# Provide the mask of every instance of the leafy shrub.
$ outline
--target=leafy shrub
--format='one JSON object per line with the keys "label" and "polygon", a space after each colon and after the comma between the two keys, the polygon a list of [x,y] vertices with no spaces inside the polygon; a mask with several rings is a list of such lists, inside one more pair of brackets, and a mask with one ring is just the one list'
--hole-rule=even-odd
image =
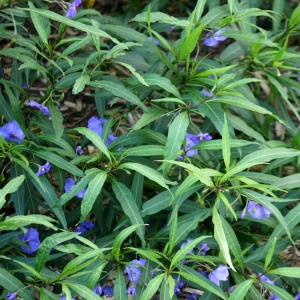
{"label": "leafy shrub", "polygon": [[[124,21],[121,16],[106,16],[91,8],[84,9],[78,0],[71,4],[60,3],[66,11],[66,17],[50,10],[55,3],[46,8],[39,1],[26,3],[14,8],[2,7],[1,39],[4,44],[0,54],[11,61],[11,79],[1,77],[0,110],[3,116],[0,131],[2,189],[0,193],[0,206],[2,210],[0,284],[7,299],[75,299],[78,295],[85,299],[99,299],[111,295],[116,299],[126,299],[129,293],[136,299],[173,299],[184,296],[188,299],[244,299],[293,299],[298,297],[300,270],[297,266],[297,251],[300,177],[299,172],[299,76],[300,56],[290,44],[291,37],[299,34],[300,5],[282,22],[283,1],[273,1],[274,12],[234,0],[215,6],[219,1],[199,1],[187,17],[176,17],[163,13],[164,5],[155,1],[134,17]],[[83,116],[80,127],[68,126],[61,105],[70,98],[79,97],[88,104],[91,97],[97,110]],[[272,30],[258,26],[258,20],[271,20]],[[198,55],[204,51],[209,52],[217,45],[220,55]],[[69,36],[70,28],[79,30],[78,35]],[[113,284],[108,280],[115,276]]]}

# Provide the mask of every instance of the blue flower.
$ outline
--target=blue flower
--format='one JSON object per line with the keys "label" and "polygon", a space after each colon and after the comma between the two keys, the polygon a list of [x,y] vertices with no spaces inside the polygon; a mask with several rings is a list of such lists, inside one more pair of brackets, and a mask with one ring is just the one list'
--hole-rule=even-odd
{"label": "blue flower", "polygon": [[28,246],[30,247],[21,246],[21,249],[25,252],[29,254],[31,254],[37,251],[39,247],[40,244],[39,235],[38,231],[34,228],[28,228],[26,233],[18,238],[20,240]]}
{"label": "blue flower", "polygon": [[114,294],[114,288],[110,286],[105,286],[102,290],[105,295],[109,296],[113,296]]}
{"label": "blue flower", "polygon": [[258,273],[258,275],[261,281],[265,282],[269,284],[274,285],[274,281],[270,280],[270,279],[263,275],[261,274],[263,273]]}
{"label": "blue flower", "polygon": [[[154,40],[154,44],[157,46],[159,43],[159,41],[155,39]],[[152,37],[151,36],[147,38],[150,39],[148,40],[152,41]]]}
{"label": "blue flower", "polygon": [[235,287],[236,286],[232,286],[228,288],[228,293],[232,293],[234,291]]}
{"label": "blue flower", "polygon": [[0,135],[6,140],[10,140],[19,143],[23,142],[25,135],[17,122],[17,121],[13,120],[15,121],[9,122],[0,128]]}
{"label": "blue flower", "polygon": [[34,101],[30,101],[27,105],[31,107],[34,107],[39,109],[40,110],[45,114],[43,115],[50,116],[50,112],[48,108],[45,106]]}
{"label": "blue flower", "polygon": [[66,16],[67,18],[71,18],[75,16],[77,12],[76,10],[77,9],[75,8],[81,4],[81,0],[73,0],[75,1],[71,4],[67,4],[69,5],[69,7],[67,11]]}
{"label": "blue flower", "polygon": [[213,32],[209,32],[206,34],[206,38],[204,40],[204,44],[207,46],[214,46],[218,45],[219,42],[222,41],[226,40],[227,38],[226,36],[222,36],[220,35],[224,34],[225,28],[221,28],[223,29],[216,31],[217,30],[213,30]]}
{"label": "blue flower", "polygon": [[202,91],[201,91],[203,95],[207,97],[214,98],[215,97],[214,93],[207,92],[207,91],[203,89]]}
{"label": "blue flower", "polygon": [[[113,141],[117,139],[117,137],[116,137],[111,134],[109,134],[105,143],[106,147],[107,146],[113,142]],[[121,149],[122,148],[118,149],[121,150]]]}
{"label": "blue flower", "polygon": [[192,293],[192,294],[186,296],[186,299],[189,300],[197,300],[200,296],[200,295],[196,293]]}
{"label": "blue flower", "polygon": [[300,292],[298,292],[295,297],[295,300],[300,300]]}
{"label": "blue flower", "polygon": [[184,285],[182,281],[180,281],[179,277],[175,277],[174,280],[176,281],[174,282],[178,284],[174,286],[174,292],[178,297],[180,293],[180,289],[183,288]]}
{"label": "blue flower", "polygon": [[50,163],[47,161],[45,165],[39,166],[38,172],[36,174],[37,177],[45,173],[49,172],[49,171],[51,167]]}
{"label": "blue flower", "polygon": [[271,293],[271,296],[267,299],[272,300],[282,300],[282,298],[281,298],[274,293]]}
{"label": "blue flower", "polygon": [[145,266],[146,262],[147,262],[146,260],[141,258],[140,260],[135,259],[131,261],[133,264],[128,263],[125,268],[124,274],[127,274],[130,281],[135,283],[136,285],[139,281],[139,280],[141,273],[139,266]]}
{"label": "blue flower", "polygon": [[247,210],[251,216],[252,218],[256,219],[260,219],[263,217],[269,218],[271,211],[262,205],[261,205],[254,201],[250,201],[247,206]]}
{"label": "blue flower", "polygon": [[[75,182],[73,178],[67,178],[65,182],[65,184],[64,188],[65,192],[69,192],[71,189],[75,184]],[[76,194],[77,197],[80,198],[84,198],[84,197],[87,187],[84,187],[81,191]]]}
{"label": "blue flower", "polygon": [[201,274],[203,276],[207,278],[207,276],[206,272],[202,270],[198,270],[197,272]]}
{"label": "blue flower", "polygon": [[208,276],[209,280],[219,286],[220,286],[220,281],[227,281],[228,279],[229,273],[228,271],[229,267],[223,265],[219,265],[217,269],[211,272]]}
{"label": "blue flower", "polygon": [[99,119],[96,117],[91,117],[88,121],[88,128],[99,135],[101,137],[102,137],[103,127],[102,123],[103,124],[107,122],[107,120],[103,119]]}
{"label": "blue flower", "polygon": [[83,154],[83,151],[81,146],[79,146],[81,145],[77,146],[75,150],[77,152],[75,153],[79,155]]}
{"label": "blue flower", "polygon": [[208,250],[209,252],[210,248],[206,245],[208,244],[205,243],[201,244],[198,248],[198,249],[202,255],[205,255]]}
{"label": "blue flower", "polygon": [[6,294],[7,300],[11,300],[15,299],[15,298],[17,294],[16,292],[13,292]]}
{"label": "blue flower", "polygon": [[101,284],[97,284],[93,289],[93,292],[100,296],[102,293],[102,289],[100,285]]}
{"label": "blue flower", "polygon": [[90,229],[94,228],[96,224],[96,223],[88,221],[85,221],[83,222],[76,227],[73,231],[74,232],[78,232],[82,233],[80,235],[84,233]]}
{"label": "blue flower", "polygon": [[127,290],[126,292],[127,294],[136,295],[136,290],[134,286],[130,286]]}

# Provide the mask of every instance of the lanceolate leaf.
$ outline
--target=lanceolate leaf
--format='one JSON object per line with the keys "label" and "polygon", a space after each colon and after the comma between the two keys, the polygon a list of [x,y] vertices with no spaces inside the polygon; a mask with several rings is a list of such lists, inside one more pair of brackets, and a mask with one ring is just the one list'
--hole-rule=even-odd
{"label": "lanceolate leaf", "polygon": [[[130,190],[123,184],[114,180],[112,182],[112,187],[115,194],[117,198],[121,205],[124,212],[128,217],[133,225],[137,225],[144,224],[144,223],[137,205],[132,195]],[[145,228],[143,227],[138,227],[136,230],[138,235],[143,243],[145,243],[144,236],[145,232]]]}
{"label": "lanceolate leaf", "polygon": [[155,292],[157,291],[165,276],[165,274],[161,274],[156,276],[152,279],[151,279],[147,286],[147,287],[141,297],[141,300],[150,300]]}
{"label": "lanceolate leaf", "polygon": [[235,288],[233,292],[230,296],[228,300],[237,300],[244,299],[244,298],[252,284],[253,284],[253,279],[248,279],[240,284],[236,287]]}
{"label": "lanceolate leaf", "polygon": [[225,113],[224,116],[224,125],[222,133],[222,152],[225,165],[227,172],[230,166],[230,141],[229,136],[228,125]]}
{"label": "lanceolate leaf", "polygon": [[51,103],[49,106],[50,113],[54,130],[55,130],[56,139],[59,140],[61,137],[64,131],[63,118],[62,114],[58,109],[57,105],[55,105]]}
{"label": "lanceolate leaf", "polygon": [[82,297],[82,298],[92,300],[102,300],[102,298],[88,288],[84,285],[79,284],[77,283],[66,281],[63,282]]}
{"label": "lanceolate leaf", "polygon": [[79,223],[83,222],[86,218],[87,215],[91,210],[97,197],[101,191],[103,185],[107,177],[107,172],[103,171],[96,175],[96,177],[91,180],[86,191],[83,199],[81,205],[81,217]]}
{"label": "lanceolate leaf", "polygon": [[126,293],[126,287],[124,275],[122,269],[118,266],[116,279],[114,285],[114,299],[117,300],[123,300]]}
{"label": "lanceolate leaf", "polygon": [[231,268],[232,269],[235,271],[235,269],[232,263],[231,258],[229,253],[229,249],[227,240],[223,227],[221,218],[218,212],[215,204],[214,208],[213,209],[213,216],[214,230],[214,234],[215,238],[217,241],[224,257],[224,258]]}

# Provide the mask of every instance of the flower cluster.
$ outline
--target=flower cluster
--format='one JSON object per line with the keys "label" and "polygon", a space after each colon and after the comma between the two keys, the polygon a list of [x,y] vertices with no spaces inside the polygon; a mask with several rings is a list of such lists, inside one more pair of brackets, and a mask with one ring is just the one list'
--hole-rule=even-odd
{"label": "flower cluster", "polygon": [[204,40],[204,44],[207,46],[217,46],[219,42],[224,41],[228,38],[225,36],[221,36],[224,34],[225,28],[221,28],[223,29],[216,31],[214,28],[213,32],[209,32],[206,34],[206,38]]}
{"label": "flower cluster", "polygon": [[[207,141],[212,139],[212,135],[211,137],[208,133],[201,134],[203,133],[201,133],[197,135],[186,133],[186,142],[184,150],[186,156],[191,157],[198,154],[198,150],[196,149],[191,149],[195,146],[200,142],[203,141]],[[180,156],[176,159],[183,160],[183,156]]]}
{"label": "flower cluster", "polygon": [[30,101],[27,105],[31,107],[34,107],[39,109],[40,110],[45,114],[43,115],[50,116],[50,112],[48,108],[45,106],[34,101]]}
{"label": "flower cluster", "polygon": [[247,210],[249,214],[250,214],[252,218],[256,219],[260,219],[263,217],[269,218],[271,211],[262,205],[257,203],[258,202],[253,201],[249,201],[248,205],[247,206]]}
{"label": "flower cluster", "polygon": [[[102,139],[103,128],[103,124],[107,122],[107,120],[103,119],[99,119],[96,117],[91,117],[88,121],[88,128],[99,135]],[[108,136],[106,142],[105,140],[105,145],[107,146],[113,142],[113,141],[118,138],[114,136],[110,133]]]}
{"label": "flower cluster", "polygon": [[34,228],[28,228],[26,233],[24,235],[20,236],[19,235],[19,240],[28,246],[21,246],[21,249],[25,252],[29,254],[32,254],[38,250],[40,244],[39,235],[38,231]]}
{"label": "flower cluster", "polygon": [[41,166],[39,166],[38,172],[36,174],[37,178],[38,177],[43,174],[49,172],[49,171],[51,167],[50,163],[47,161],[46,164],[45,164]]}
{"label": "flower cluster", "polygon": [[197,300],[200,296],[200,295],[196,293],[192,293],[192,294],[186,296],[186,300]]}
{"label": "flower cluster", "polygon": [[83,222],[76,227],[73,231],[74,232],[80,232],[80,235],[91,229],[95,227],[96,223],[88,221],[85,221]]}
{"label": "flower cluster", "polygon": [[219,265],[217,269],[211,272],[208,276],[209,280],[214,283],[218,286],[220,286],[220,281],[227,281],[228,279],[229,273],[228,271],[229,267],[223,265]]}
{"label": "flower cluster", "polygon": [[183,288],[184,285],[182,281],[180,281],[179,277],[175,277],[177,278],[174,278],[176,284],[174,288],[174,292],[178,297],[180,294],[180,289]]}
{"label": "flower cluster", "polygon": [[24,141],[25,135],[17,122],[17,121],[13,120],[15,121],[9,122],[0,128],[0,135],[6,140],[14,141],[15,142],[20,143]]}
{"label": "flower cluster", "polygon": [[[155,39],[154,40],[154,44],[157,46],[159,43],[159,41]],[[152,37],[150,37],[152,36],[148,37],[148,40],[152,41]]]}
{"label": "flower cluster", "polygon": [[81,0],[74,0],[74,2],[70,4],[69,3],[69,7],[66,13],[66,17],[69,18],[71,18],[75,16],[77,12],[76,9],[76,7],[80,5],[81,4]]}
{"label": "flower cluster", "polygon": [[135,286],[139,281],[141,274],[142,270],[141,272],[140,266],[144,267],[147,261],[146,260],[141,258],[140,260],[135,259],[131,261],[133,264],[130,263],[126,265],[125,269],[124,274],[127,274],[130,281],[130,286],[127,291],[127,294],[131,294],[135,295],[136,293]]}
{"label": "flower cluster", "polygon": [[104,295],[109,296],[113,296],[114,294],[114,288],[110,286],[106,286],[102,288],[102,291]]}
{"label": "flower cluster", "polygon": [[[73,178],[67,178],[65,182],[65,184],[64,188],[65,192],[69,192],[71,189],[75,184],[75,182]],[[85,194],[87,187],[84,187],[81,191],[76,194],[77,197],[79,198],[83,198]]]}

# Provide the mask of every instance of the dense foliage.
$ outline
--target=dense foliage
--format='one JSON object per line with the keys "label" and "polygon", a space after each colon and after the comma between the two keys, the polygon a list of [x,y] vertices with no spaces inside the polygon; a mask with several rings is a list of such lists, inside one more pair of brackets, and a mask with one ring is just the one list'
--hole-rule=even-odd
{"label": "dense foliage", "polygon": [[[300,30],[300,5],[293,8],[288,1],[274,0],[271,7],[263,7],[265,1],[216,1],[180,2],[175,10],[171,10],[166,1],[154,1],[144,7],[140,1],[131,1],[111,14],[101,14],[94,1],[72,3],[31,1],[9,4],[2,1],[0,14],[1,62],[9,62],[10,72],[4,76],[1,64],[0,125],[1,214],[0,231],[0,283],[3,299],[104,299],[113,295],[115,299],[215,299],[300,299],[300,272],[298,257],[300,177],[299,168],[300,132],[299,127],[300,61],[297,36]],[[83,109],[75,109],[81,102]],[[74,115],[79,121],[71,122]]]}

